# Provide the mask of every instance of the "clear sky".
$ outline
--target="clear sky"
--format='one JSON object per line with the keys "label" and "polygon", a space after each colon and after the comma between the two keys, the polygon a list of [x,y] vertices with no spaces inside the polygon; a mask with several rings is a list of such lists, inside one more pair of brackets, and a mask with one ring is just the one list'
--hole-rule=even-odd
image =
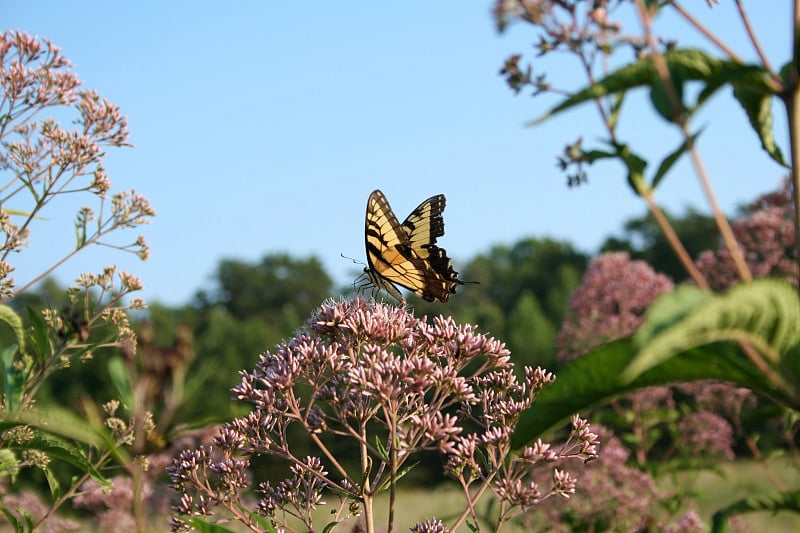
{"label": "clear sky", "polygon": [[[565,238],[585,252],[594,252],[605,236],[620,231],[623,220],[644,214],[644,205],[630,193],[617,163],[590,168],[590,185],[569,190],[554,162],[564,145],[582,136],[591,145],[603,134],[593,108],[568,113],[531,129],[524,122],[541,114],[557,100],[512,94],[498,72],[508,54],[531,52],[535,35],[522,24],[499,36],[490,15],[491,2],[448,0],[402,2],[212,2],[204,1],[134,2],[2,0],[0,15],[7,29],[16,29],[51,39],[73,63],[83,83],[118,105],[128,118],[133,148],[111,152],[106,166],[116,189],[135,189],[151,200],[159,215],[142,230],[153,251],[147,263],[103,247],[81,255],[61,268],[57,277],[65,284],[82,271],[114,263],[142,277],[145,298],[173,305],[187,303],[196,290],[208,288],[213,271],[222,257],[254,261],[271,252],[318,256],[338,284],[350,283],[360,268],[339,255],[364,259],[364,211],[369,192],[382,188],[401,220],[422,200],[439,192],[447,195],[446,234],[441,240],[456,266],[496,244],[512,244],[525,236]],[[726,210],[776,187],[784,172],[763,154],[739,107],[725,94],[718,95],[696,123],[707,127],[699,144],[720,201]],[[40,229],[32,228],[32,247],[16,259],[18,282],[59,256],[73,243],[72,211],[53,205]],[[677,135],[632,98],[622,123],[623,140],[638,144],[646,155],[665,154],[680,144]],[[771,0],[769,10],[760,2],[745,2],[774,66],[788,61],[790,2]],[[698,0],[687,4],[747,59],[755,57],[729,1],[711,11]],[[683,165],[664,183],[658,197],[667,208],[679,211],[688,204],[707,211],[690,166]],[[572,89],[579,87],[575,60],[563,55],[540,65]],[[683,26],[666,19],[665,28],[684,42],[699,42]],[[775,106],[777,137],[785,148],[783,109]]]}

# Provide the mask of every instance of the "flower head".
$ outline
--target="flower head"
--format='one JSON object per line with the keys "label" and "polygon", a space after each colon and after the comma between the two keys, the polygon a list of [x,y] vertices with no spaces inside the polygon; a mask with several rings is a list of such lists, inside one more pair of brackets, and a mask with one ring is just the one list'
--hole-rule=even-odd
{"label": "flower head", "polygon": [[[510,354],[502,342],[479,333],[473,325],[459,325],[451,317],[417,318],[407,309],[358,298],[325,302],[306,323],[306,328],[271,351],[261,355],[252,371],[241,373],[241,382],[231,390],[235,399],[251,404],[251,412],[225,425],[216,441],[218,449],[184,451],[170,470],[174,489],[193,496],[185,502],[180,514],[207,511],[208,502],[232,501],[231,490],[245,489],[244,462],[232,460],[236,455],[269,455],[288,461],[291,475],[279,483],[259,482],[258,513],[277,521],[278,509],[290,509],[297,516],[304,516],[322,501],[322,491],[330,490],[357,503],[363,502],[362,491],[396,481],[389,473],[402,471],[405,463],[423,451],[437,451],[446,457],[445,473],[469,483],[480,477],[489,481],[502,469],[493,490],[513,506],[526,508],[553,494],[568,495],[574,488],[574,476],[565,472],[552,475],[552,483],[543,491],[526,476],[529,470],[547,464],[538,458],[594,457],[596,436],[584,426],[574,428],[570,446],[557,453],[541,442],[524,457],[514,458],[512,468],[503,467],[512,453],[510,440],[520,414],[532,405],[537,393],[556,378],[542,369],[525,368],[521,381],[513,371]],[[331,434],[338,444],[350,438],[354,451],[359,450],[362,464],[354,470],[338,460],[325,443]],[[290,432],[296,437],[303,432],[321,454],[299,460],[293,450]],[[436,531],[438,521],[419,524],[419,531]]]}

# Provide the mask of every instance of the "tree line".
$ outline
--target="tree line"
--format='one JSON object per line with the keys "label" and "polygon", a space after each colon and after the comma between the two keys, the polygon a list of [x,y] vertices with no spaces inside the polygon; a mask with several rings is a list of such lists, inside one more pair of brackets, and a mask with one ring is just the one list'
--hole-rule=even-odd
{"label": "tree line", "polygon": [[[259,356],[293,333],[324,299],[352,293],[352,286],[337,287],[317,256],[301,258],[275,252],[254,263],[223,258],[214,271],[210,288],[199,290],[189,302],[175,307],[154,303],[136,319],[140,341],[159,358],[176,343],[182,329],[190,331],[192,355],[185,370],[187,382],[193,382],[192,393],[203,397],[200,403],[187,397],[174,417],[174,423],[190,424],[225,419],[231,416],[230,388],[238,382],[238,371],[251,367]],[[416,316],[452,315],[459,323],[471,323],[506,343],[517,366],[532,365],[557,370],[554,344],[571,294],[578,286],[591,257],[567,241],[530,237],[509,245],[496,244],[459,266],[464,278],[481,282],[459,291],[446,306],[410,298]],[[680,265],[673,261],[667,245],[651,217],[629,219],[619,235],[609,236],[599,249],[603,252],[618,250],[628,252],[633,259],[643,259],[677,283],[687,278]],[[107,357],[95,357],[64,373],[53,374],[44,395],[63,405],[75,405],[91,390],[95,401],[102,402],[117,396],[107,368]],[[715,247],[717,240],[711,218],[689,209],[683,215],[671,217],[691,254]],[[50,278],[35,291],[18,298],[14,304],[18,309],[66,306],[63,288]]]}

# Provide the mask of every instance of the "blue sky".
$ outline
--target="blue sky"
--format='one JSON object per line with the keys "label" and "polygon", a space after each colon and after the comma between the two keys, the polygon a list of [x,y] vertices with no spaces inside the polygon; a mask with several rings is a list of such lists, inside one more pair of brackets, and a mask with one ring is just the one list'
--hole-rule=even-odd
{"label": "blue sky", "polygon": [[[142,230],[153,251],[147,263],[102,247],[82,254],[59,269],[57,278],[66,284],[79,273],[113,263],[142,277],[145,299],[175,305],[186,303],[197,290],[209,288],[213,271],[222,257],[254,261],[271,252],[318,256],[338,284],[350,283],[360,268],[339,255],[364,259],[364,209],[369,192],[380,187],[401,219],[422,200],[439,192],[447,195],[446,234],[440,241],[457,265],[497,244],[512,244],[525,236],[564,238],[590,254],[607,235],[620,231],[623,220],[643,214],[645,206],[628,191],[622,169],[614,163],[593,168],[589,186],[569,190],[554,161],[563,146],[581,136],[591,144],[603,134],[592,108],[567,113],[533,129],[523,123],[543,113],[556,99],[513,95],[497,72],[509,54],[530,52],[535,35],[521,24],[498,36],[490,16],[491,3],[448,0],[397,3],[355,2],[114,2],[10,0],[0,7],[7,29],[18,29],[53,40],[73,63],[84,84],[120,106],[128,120],[135,148],[111,152],[106,165],[116,189],[134,189],[151,199],[159,215]],[[783,172],[763,154],[740,109],[724,93],[716,97],[696,122],[707,127],[699,146],[721,204],[727,210],[777,186]],[[60,257],[72,243],[74,206],[53,206],[40,226],[32,229],[32,246],[16,259],[18,282]],[[650,114],[643,97],[629,99],[620,131],[646,155],[664,154],[679,145],[679,137]],[[753,22],[774,65],[787,61],[791,9],[787,1],[767,10],[749,1]],[[690,205],[707,210],[691,167],[682,163],[663,185],[657,198],[670,210]],[[754,57],[729,1],[711,11],[698,0],[694,11],[746,58]],[[577,65],[565,55],[540,65],[567,88],[578,88]],[[684,42],[703,44],[668,17],[661,27]],[[783,109],[775,106],[777,138],[786,147]]]}

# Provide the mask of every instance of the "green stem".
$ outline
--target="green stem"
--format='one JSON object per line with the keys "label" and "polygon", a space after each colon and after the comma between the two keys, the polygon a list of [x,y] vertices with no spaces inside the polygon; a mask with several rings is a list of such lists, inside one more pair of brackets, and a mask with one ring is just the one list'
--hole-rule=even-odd
{"label": "green stem", "polygon": [[363,481],[362,484],[362,499],[364,511],[365,525],[367,533],[375,533],[374,525],[375,521],[373,509],[373,499],[372,488],[370,482],[370,478],[372,467],[367,446],[367,439],[366,422],[362,422],[360,428],[361,444],[360,442],[361,469]]}
{"label": "green stem", "polygon": [[[800,180],[798,176],[797,169],[800,162],[800,130],[800,92],[798,88],[798,70],[797,65],[800,58],[800,36],[798,32],[800,28],[800,0],[794,0],[794,11],[792,59],[789,66],[789,73],[784,96],[784,103],[787,109],[791,156],[791,176],[793,187],[794,212],[795,216],[794,223],[796,235],[800,235]],[[796,241],[797,257],[800,262],[800,237]]]}

